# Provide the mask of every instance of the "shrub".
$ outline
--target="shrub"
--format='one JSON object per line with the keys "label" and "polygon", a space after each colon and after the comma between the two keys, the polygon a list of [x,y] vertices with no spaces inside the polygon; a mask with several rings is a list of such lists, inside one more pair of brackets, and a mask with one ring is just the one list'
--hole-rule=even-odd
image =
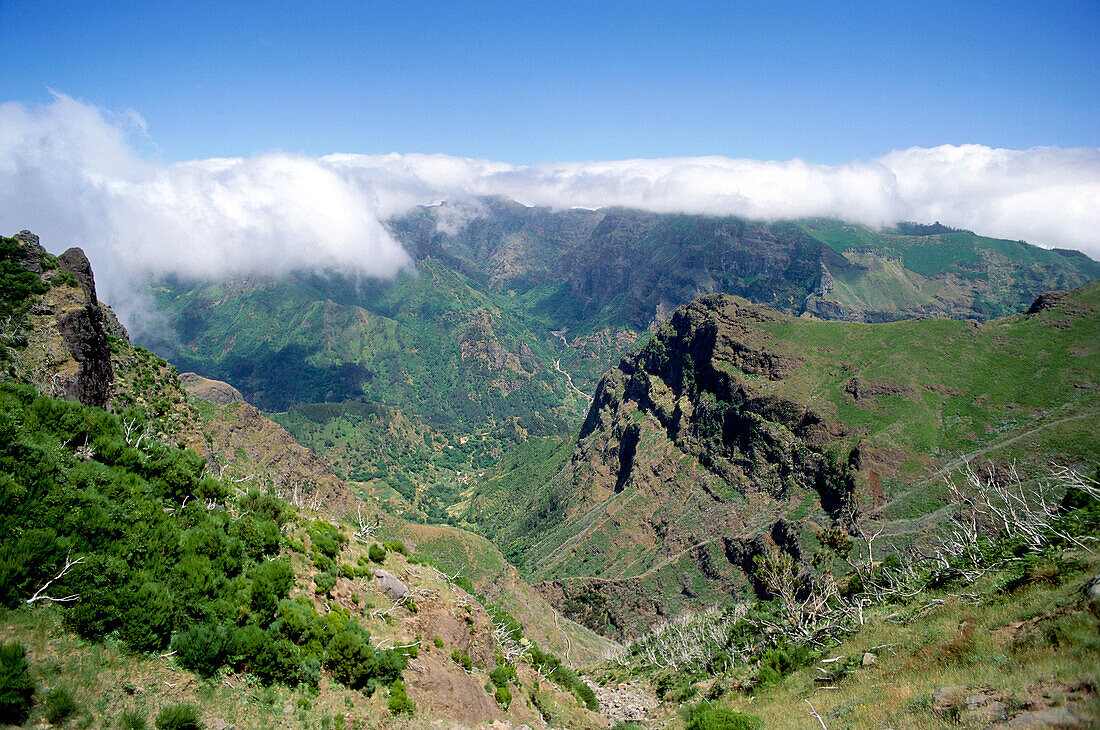
{"label": "shrub", "polygon": [[388,551],[398,553],[404,556],[408,555],[406,548],[402,541],[398,540],[388,541],[383,542],[383,548]]}
{"label": "shrub", "polygon": [[501,664],[491,671],[489,676],[494,685],[498,687],[503,687],[507,686],[508,682],[516,677],[516,672],[514,668],[505,664]]}
{"label": "shrub", "polygon": [[193,705],[185,703],[165,707],[156,717],[155,726],[158,730],[203,730],[205,726],[201,721],[199,710]]}
{"label": "shrub", "polygon": [[385,549],[381,546],[377,544],[372,544],[368,551],[368,556],[371,561],[380,564],[384,562],[387,554]]}
{"label": "shrub", "polygon": [[45,698],[45,717],[52,724],[57,724],[66,720],[79,708],[70,690],[64,686],[59,686],[50,691]]}
{"label": "shrub", "polygon": [[14,643],[10,644],[0,644],[0,723],[19,725],[26,721],[33,703],[34,687],[26,660],[26,652],[22,644]]}
{"label": "shrub", "polygon": [[287,596],[294,579],[294,572],[290,565],[284,559],[260,562],[251,572],[252,585],[251,598],[252,608],[261,618],[269,620],[274,616],[279,601]]}
{"label": "shrub", "polygon": [[401,679],[396,679],[390,686],[390,694],[388,702],[388,707],[391,714],[412,714],[415,710],[415,705],[408,698],[405,685]]}
{"label": "shrub", "polygon": [[438,648],[443,648],[444,642],[442,638],[437,636],[438,637],[434,637],[433,642],[434,646]]}
{"label": "shrub", "polygon": [[369,643],[370,634],[356,623],[350,623],[335,635],[326,647],[326,663],[332,670],[335,677],[341,682],[354,689],[365,688],[369,691],[400,678],[401,673],[407,665],[407,659],[403,654],[390,650],[375,650]]}
{"label": "shrub", "polygon": [[145,582],[130,594],[128,605],[123,613],[119,636],[135,651],[144,652],[158,651],[168,645],[171,633],[171,599],[167,588],[162,584],[154,582]]}
{"label": "shrub", "polygon": [[75,288],[81,286],[75,275],[72,272],[63,270],[54,275],[51,281],[51,285],[55,287],[62,286],[69,286]]}
{"label": "shrub", "polygon": [[468,672],[472,671],[472,660],[469,655],[456,649],[452,651],[451,657],[453,661],[461,666],[464,670]]}
{"label": "shrub", "polygon": [[315,575],[314,580],[316,587],[316,593],[329,596],[331,591],[335,586],[337,582],[337,577],[333,574],[329,572],[323,572]]}
{"label": "shrub", "polygon": [[494,698],[498,705],[504,709],[508,708],[512,700],[512,695],[507,686],[498,686],[495,691]]}
{"label": "shrub", "polygon": [[735,712],[727,708],[714,707],[708,703],[701,703],[691,708],[688,714],[686,730],[757,730],[763,727],[762,720],[752,715]]}
{"label": "shrub", "polygon": [[225,662],[230,644],[228,632],[223,624],[196,624],[185,631],[177,634],[172,643],[172,648],[176,651],[179,662],[185,667],[205,677],[211,677]]}

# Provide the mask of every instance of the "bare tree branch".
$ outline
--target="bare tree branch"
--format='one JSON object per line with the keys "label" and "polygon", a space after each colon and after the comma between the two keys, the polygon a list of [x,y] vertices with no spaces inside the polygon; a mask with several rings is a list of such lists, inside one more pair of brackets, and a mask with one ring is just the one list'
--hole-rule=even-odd
{"label": "bare tree branch", "polygon": [[30,598],[26,600],[26,604],[32,604],[40,600],[44,600],[61,603],[74,601],[79,599],[79,594],[72,594],[66,597],[54,598],[43,594],[55,581],[60,579],[69,573],[73,567],[84,562],[85,558],[82,556],[74,561],[67,554],[65,564],[59,573],[47,582]]}

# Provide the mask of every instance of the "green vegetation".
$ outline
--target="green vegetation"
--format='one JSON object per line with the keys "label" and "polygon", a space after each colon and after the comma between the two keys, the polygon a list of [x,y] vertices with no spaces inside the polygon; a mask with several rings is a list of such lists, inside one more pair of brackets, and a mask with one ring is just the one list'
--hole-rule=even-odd
{"label": "green vegetation", "polygon": [[158,730],[203,730],[204,726],[198,708],[193,705],[185,703],[167,706],[156,716],[155,725]]}
{"label": "green vegetation", "polygon": [[145,713],[137,710],[125,710],[119,716],[117,723],[119,730],[145,730],[147,727],[147,721]]}
{"label": "green vegetation", "polygon": [[8,724],[21,725],[27,718],[33,705],[35,686],[26,661],[26,649],[19,643],[0,643],[0,722]]}
{"label": "green vegetation", "polygon": [[411,714],[415,712],[415,705],[408,699],[404,682],[399,678],[394,680],[390,686],[390,695],[388,701],[388,708],[391,714]]}
{"label": "green vegetation", "polygon": [[691,707],[686,716],[686,730],[758,730],[763,727],[763,723],[759,718],[752,715],[732,711],[726,708],[716,707],[707,702],[703,702]]}
{"label": "green vegetation", "polygon": [[10,312],[14,315],[21,314],[28,299],[33,295],[44,293],[49,288],[40,277],[24,267],[21,262],[24,249],[21,243],[14,239],[0,236],[0,311]]}
{"label": "green vegetation", "polygon": [[60,686],[53,689],[46,694],[44,703],[45,707],[45,716],[50,725],[56,725],[64,722],[80,709],[74,698],[70,689],[65,686]]}
{"label": "green vegetation", "polygon": [[[296,575],[285,558],[279,558],[279,528],[292,514],[283,501],[255,492],[232,496],[230,486],[203,474],[203,461],[192,453],[154,441],[131,447],[117,415],[39,395],[32,387],[0,382],[0,577],[0,602],[10,608],[31,599],[73,603],[65,611],[65,622],[83,637],[97,641],[115,632],[135,651],[164,651],[170,642],[180,664],[206,677],[228,666],[251,673],[266,682],[317,684],[322,663],[349,687],[370,689],[392,682],[406,664],[403,654],[371,648],[367,632],[344,611],[335,610],[322,618],[307,601],[286,598]],[[320,554],[331,560],[344,536],[322,521],[311,526],[310,535]]]}

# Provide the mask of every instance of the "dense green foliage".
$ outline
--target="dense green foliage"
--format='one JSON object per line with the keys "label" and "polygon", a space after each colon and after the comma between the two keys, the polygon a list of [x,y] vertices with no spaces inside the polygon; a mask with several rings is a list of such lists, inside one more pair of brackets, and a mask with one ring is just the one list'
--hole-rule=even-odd
{"label": "dense green foliage", "polygon": [[393,681],[390,685],[390,695],[388,699],[388,708],[391,714],[412,714],[415,710],[415,704],[408,698],[406,688],[404,682],[399,678]]}
{"label": "dense green foliage", "polygon": [[715,707],[706,701],[692,707],[687,714],[687,730],[758,730],[763,727],[763,722],[755,716],[743,713],[735,712],[727,708]]}
{"label": "dense green foliage", "polygon": [[[162,651],[171,644],[181,665],[207,677],[227,666],[254,674],[266,682],[317,684],[321,664],[328,665],[339,680],[353,687],[370,689],[393,681],[405,666],[405,655],[372,649],[367,632],[345,612],[335,610],[321,618],[308,601],[287,599],[296,576],[285,558],[278,558],[280,527],[292,514],[281,500],[255,492],[231,496],[228,485],[203,474],[203,460],[191,452],[152,441],[135,448],[127,444],[117,416],[69,402],[46,398],[30,387],[0,382],[0,604],[12,608],[37,594],[66,604],[65,622],[80,635],[96,641],[114,632],[135,651]],[[318,521],[309,530],[319,555],[331,561],[345,539],[336,527]]]}
{"label": "dense green foliage", "polygon": [[26,659],[26,649],[20,644],[0,643],[0,722],[7,724],[21,725],[29,715],[33,702],[35,687]]}
{"label": "dense green foliage", "polygon": [[47,291],[49,287],[35,274],[24,267],[21,262],[23,247],[17,240],[0,236],[0,312],[19,314],[23,305],[30,296]]}

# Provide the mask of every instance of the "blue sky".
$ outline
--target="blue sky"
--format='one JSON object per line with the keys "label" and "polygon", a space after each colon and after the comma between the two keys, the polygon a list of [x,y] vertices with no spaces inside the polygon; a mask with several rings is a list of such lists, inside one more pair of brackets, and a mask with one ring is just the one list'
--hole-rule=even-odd
{"label": "blue sky", "polygon": [[446,202],[448,226],[461,226],[479,214],[478,196],[495,195],[553,208],[625,206],[658,212],[740,216],[757,220],[827,217],[878,227],[904,220],[945,223],[987,235],[1100,253],[1100,0],[1017,3],[548,3],[422,3],[411,0],[311,4],[280,2],[112,2],[0,0],[0,233],[33,229],[51,251],[79,244],[92,256],[103,291],[117,298],[151,275],[281,274],[293,269],[334,266],[385,277],[409,265],[408,255],[388,232],[386,222],[418,206]]}
{"label": "blue sky", "polygon": [[114,3],[0,0],[0,43],[8,53],[0,84],[0,101],[47,104],[50,88],[106,110],[135,109],[149,124],[148,152],[165,162],[217,156],[247,156],[272,149],[317,156],[333,152],[437,152],[517,163],[707,155],[839,164],[914,146],[973,143],[1007,148],[1100,146],[1100,7],[1097,1],[1017,3],[577,3],[263,2]]}

